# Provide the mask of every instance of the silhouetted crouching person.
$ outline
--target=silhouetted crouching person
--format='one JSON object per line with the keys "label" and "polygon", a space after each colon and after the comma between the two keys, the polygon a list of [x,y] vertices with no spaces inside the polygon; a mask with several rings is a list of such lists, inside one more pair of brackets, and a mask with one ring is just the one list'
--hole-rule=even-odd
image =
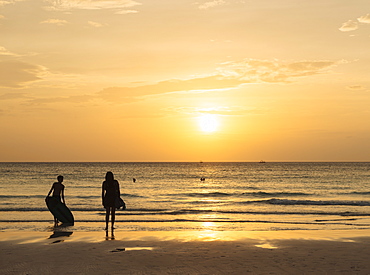
{"label": "silhouetted crouching person", "polygon": [[119,184],[117,180],[114,180],[114,176],[112,172],[107,172],[105,178],[105,180],[102,185],[102,203],[104,207],[106,210],[106,219],[105,217],[106,225],[105,230],[108,230],[109,218],[110,214],[111,216],[112,231],[114,228],[115,216],[115,212],[116,208],[115,203],[116,199],[120,197],[120,191]]}

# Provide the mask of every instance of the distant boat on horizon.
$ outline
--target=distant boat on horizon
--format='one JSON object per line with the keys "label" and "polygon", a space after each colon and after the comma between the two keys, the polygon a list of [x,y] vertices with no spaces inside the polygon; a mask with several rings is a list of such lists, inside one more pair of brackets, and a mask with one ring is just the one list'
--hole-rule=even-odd
{"label": "distant boat on horizon", "polygon": [[260,160],[259,163],[266,163],[266,161],[262,160]]}

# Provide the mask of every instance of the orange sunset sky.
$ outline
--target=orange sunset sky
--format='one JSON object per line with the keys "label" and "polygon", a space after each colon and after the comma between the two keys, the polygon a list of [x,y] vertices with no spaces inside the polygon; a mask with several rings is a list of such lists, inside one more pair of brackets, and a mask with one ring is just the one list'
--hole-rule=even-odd
{"label": "orange sunset sky", "polygon": [[370,161],[370,5],[368,0],[167,0],[1,0],[0,8],[0,161],[258,161],[262,159],[268,161]]}

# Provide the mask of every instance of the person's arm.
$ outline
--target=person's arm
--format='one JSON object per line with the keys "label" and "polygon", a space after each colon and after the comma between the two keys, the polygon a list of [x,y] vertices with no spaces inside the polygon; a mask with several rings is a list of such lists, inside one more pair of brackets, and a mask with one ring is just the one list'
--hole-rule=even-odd
{"label": "person's arm", "polygon": [[104,199],[105,193],[105,189],[104,186],[105,188],[104,183],[103,181],[102,188],[102,203],[104,207]]}
{"label": "person's arm", "polygon": [[62,188],[61,193],[61,198],[63,203],[65,204],[64,190],[64,188]]}

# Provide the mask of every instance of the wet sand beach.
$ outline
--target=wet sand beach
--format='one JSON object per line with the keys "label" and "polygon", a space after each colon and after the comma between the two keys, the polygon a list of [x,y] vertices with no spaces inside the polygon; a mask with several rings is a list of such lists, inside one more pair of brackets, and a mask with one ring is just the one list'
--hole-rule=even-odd
{"label": "wet sand beach", "polygon": [[356,231],[296,231],[274,232],[217,232],[213,231],[191,232],[115,232],[114,236],[109,232],[76,232],[63,231],[47,232],[0,232],[0,274],[7,274],[366,274],[370,273],[369,251],[370,239],[369,230],[358,230]]}

